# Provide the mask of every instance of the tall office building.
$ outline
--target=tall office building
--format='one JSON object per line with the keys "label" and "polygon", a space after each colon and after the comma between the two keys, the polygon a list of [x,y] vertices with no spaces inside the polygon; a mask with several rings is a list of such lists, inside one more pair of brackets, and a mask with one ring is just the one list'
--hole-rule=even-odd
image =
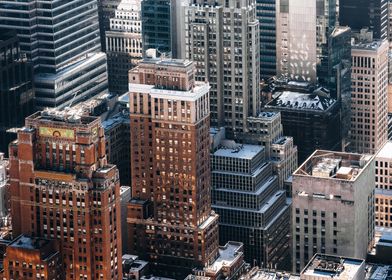
{"label": "tall office building", "polygon": [[256,0],[256,9],[257,17],[259,21],[260,39],[260,74],[262,79],[267,79],[272,76],[276,75],[276,21],[277,17],[276,10],[280,2],[277,0]]}
{"label": "tall office building", "polygon": [[200,81],[208,81],[211,86],[210,94],[211,126],[218,127],[225,127],[228,137],[234,136],[247,131],[247,118],[251,116],[256,117],[260,110],[259,84],[260,80],[259,25],[256,14],[256,1],[240,0],[219,1],[211,0],[204,1],[195,0],[190,4],[186,6],[184,19],[185,37],[181,38],[183,49],[181,56],[194,61],[197,69],[196,79]]}
{"label": "tall office building", "polygon": [[392,228],[392,219],[391,215],[392,199],[392,142],[388,141],[378,152],[375,157],[375,181],[376,185],[375,192],[375,225],[381,227]]}
{"label": "tall office building", "polygon": [[23,235],[53,239],[60,241],[62,261],[64,265],[65,279],[122,279],[121,264],[121,216],[119,175],[116,166],[106,164],[104,133],[99,118],[78,115],[71,110],[60,111],[53,109],[33,114],[26,119],[25,128],[18,132],[18,139],[10,144],[10,184],[12,227],[14,236]]}
{"label": "tall office building", "polygon": [[137,64],[142,58],[143,53],[141,17],[141,7],[140,0],[122,0],[116,9],[114,17],[110,19],[110,30],[106,31],[106,49],[108,65],[108,69],[109,89],[111,93],[122,94],[128,92],[128,71],[137,65]]}
{"label": "tall office building", "polygon": [[317,63],[317,43],[316,12],[316,1],[312,0],[291,1],[287,0],[281,0],[276,12],[277,16],[276,42],[277,46],[277,74],[285,76],[293,80],[302,81],[315,82],[317,79],[316,67]]}
{"label": "tall office building", "polygon": [[361,41],[352,45],[352,71],[351,78],[352,82],[351,105],[351,150],[360,153],[369,153],[374,154],[384,145],[387,140],[387,135],[388,131],[387,122],[388,106],[387,102],[388,88],[388,51],[389,45],[387,40],[382,41],[375,41],[371,42]]}
{"label": "tall office building", "polygon": [[342,26],[349,26],[352,30],[358,31],[363,28],[368,27],[373,33],[375,39],[387,39],[388,35],[388,0],[339,0],[339,21]]}
{"label": "tall office building", "polygon": [[195,81],[195,64],[187,60],[167,60],[151,59],[142,61],[139,66],[130,71],[130,99],[131,155],[132,199],[128,207],[129,241],[130,254],[138,254],[141,258],[152,262],[158,272],[175,274],[175,279],[181,279],[190,273],[193,268],[200,268],[212,264],[218,255],[218,216],[211,211],[210,164],[209,149],[210,145],[209,124],[209,83]]}
{"label": "tall office building", "polygon": [[102,51],[106,52],[107,48],[107,43],[105,39],[106,37],[106,31],[110,31],[110,19],[114,17],[115,16],[115,12],[118,6],[121,2],[123,0],[98,0],[98,11],[99,23],[100,35]]}
{"label": "tall office building", "polygon": [[329,96],[334,99],[336,99],[340,107],[341,125],[342,149],[346,148],[350,141],[349,134],[351,119],[351,29],[348,27],[336,26],[328,32],[327,42],[322,44],[320,50],[320,54],[318,57],[317,71],[318,81],[321,85],[329,90]]}
{"label": "tall office building", "polygon": [[24,123],[25,118],[34,112],[34,93],[32,75],[32,66],[20,53],[19,41],[14,31],[0,29],[0,152],[8,154],[8,144],[16,138],[15,128],[22,127]]}
{"label": "tall office building", "polygon": [[36,104],[38,108],[51,107],[58,107],[62,108],[107,91],[106,55],[100,52],[100,44],[97,5],[96,0],[75,0],[60,2],[46,2],[38,5],[35,0],[27,0],[19,1],[13,0],[0,2],[0,28],[15,29],[20,40],[21,51],[25,53],[28,59],[32,60],[35,72],[34,80],[36,93]]}
{"label": "tall office building", "polygon": [[149,49],[157,49],[158,53],[166,56],[170,55],[172,43],[171,39],[172,34],[171,15],[172,11],[171,6],[171,0],[142,0],[141,4],[142,18],[142,32],[143,50],[144,52]]}
{"label": "tall office building", "polygon": [[299,273],[315,253],[339,255],[365,259],[374,238],[374,163],[372,156],[366,155],[317,150],[293,173],[292,186],[292,237],[293,243],[292,250],[293,270]]}
{"label": "tall office building", "polygon": [[287,222],[290,218],[290,207],[291,201],[286,200],[286,193],[279,186],[278,176],[273,175],[272,164],[268,162],[265,156],[265,147],[257,145],[238,144],[229,140],[221,140],[217,144],[219,148],[212,151],[211,159],[212,177],[212,208],[219,216],[219,240],[222,245],[231,240],[240,241],[244,243],[245,260],[253,266],[277,268],[283,270],[290,270],[290,245],[289,241],[290,227]]}
{"label": "tall office building", "polygon": [[336,13],[337,7],[336,9],[337,0],[316,0],[316,27],[317,31],[316,35],[317,45],[317,51],[318,65],[323,58],[328,56],[328,41],[329,37],[336,25],[337,21]]}

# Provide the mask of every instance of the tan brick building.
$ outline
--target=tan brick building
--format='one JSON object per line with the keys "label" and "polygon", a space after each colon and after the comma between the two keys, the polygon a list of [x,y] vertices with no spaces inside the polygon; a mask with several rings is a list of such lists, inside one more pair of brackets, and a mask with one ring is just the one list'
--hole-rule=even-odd
{"label": "tan brick building", "polygon": [[25,128],[18,132],[18,139],[10,144],[10,178],[11,210],[14,236],[21,234],[59,240],[65,271],[65,279],[97,280],[102,279],[121,279],[121,257],[120,194],[119,175],[116,166],[106,164],[104,132],[99,118],[95,117],[80,116],[71,110],[65,111],[49,110],[35,113],[26,119]]}
{"label": "tan brick building", "polygon": [[356,258],[366,258],[367,252],[373,243],[374,235],[374,166],[373,157],[369,155],[317,150],[294,172],[292,184],[292,228],[293,244],[292,249],[293,271],[300,272],[312,257],[316,253],[355,257]]}
{"label": "tan brick building", "polygon": [[387,122],[388,108],[388,41],[375,41],[371,42],[361,41],[352,46],[352,71],[351,78],[352,82],[351,103],[351,151],[359,153],[369,153],[374,154],[387,142],[388,126]]}
{"label": "tan brick building", "polygon": [[382,227],[392,227],[392,142],[388,141],[376,155],[375,158],[375,211],[375,225]]}

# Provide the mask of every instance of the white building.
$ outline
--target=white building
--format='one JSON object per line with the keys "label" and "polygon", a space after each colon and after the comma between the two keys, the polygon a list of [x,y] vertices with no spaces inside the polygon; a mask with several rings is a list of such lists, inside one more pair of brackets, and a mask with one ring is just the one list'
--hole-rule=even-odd
{"label": "white building", "polygon": [[361,42],[353,44],[352,49],[352,71],[351,78],[352,82],[351,89],[351,151],[359,153],[367,153],[374,154],[384,145],[387,140],[388,126],[387,122],[388,112],[388,102],[387,98],[388,94],[388,41],[381,41]]}
{"label": "white building", "polygon": [[291,1],[287,0],[280,0],[280,4],[277,7],[277,22],[276,31],[277,37],[276,41],[277,65],[277,74],[287,76],[294,80],[303,81],[310,81],[315,82],[317,79],[317,72],[316,68],[317,60],[316,11],[316,1],[312,0]]}

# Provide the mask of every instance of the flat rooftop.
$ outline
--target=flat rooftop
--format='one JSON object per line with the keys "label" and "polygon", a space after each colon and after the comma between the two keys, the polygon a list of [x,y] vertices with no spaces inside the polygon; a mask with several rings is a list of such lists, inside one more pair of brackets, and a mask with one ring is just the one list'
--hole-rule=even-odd
{"label": "flat rooftop", "polygon": [[168,66],[183,67],[188,67],[188,66],[193,64],[193,62],[189,60],[185,59],[174,59],[154,58],[146,58],[139,64],[151,64],[159,66],[163,66],[170,67]]}
{"label": "flat rooftop", "polygon": [[300,280],[300,276],[298,275],[293,275],[289,273],[286,272],[270,271],[265,270],[261,269],[255,269],[257,268],[253,269],[245,276],[249,277],[245,279],[250,280],[275,280],[279,279],[286,280]]}
{"label": "flat rooftop", "polygon": [[258,116],[260,118],[272,119],[276,117],[279,113],[280,112],[270,111],[262,111],[264,112],[260,112]]}
{"label": "flat rooftop", "polygon": [[311,93],[304,93],[293,91],[284,90],[280,92],[276,92],[277,97],[268,103],[266,104],[266,108],[289,108],[287,109],[310,111],[308,110],[317,111],[326,111],[330,109],[335,103],[336,105],[336,100],[331,98],[326,97]]}
{"label": "flat rooftop", "polygon": [[84,115],[82,110],[75,109],[71,108],[67,108],[62,110],[51,108],[47,109],[35,113],[26,118],[26,122],[31,121],[44,121],[62,123],[66,123],[76,125],[87,125],[99,121],[99,117],[88,116]]}
{"label": "flat rooftop", "polygon": [[214,156],[219,157],[226,157],[230,158],[243,159],[250,160],[264,150],[264,146],[243,144],[244,145],[237,145],[234,147],[230,147],[224,146],[219,149],[215,152],[213,154]]}
{"label": "flat rooftop", "polygon": [[373,157],[371,155],[367,155],[330,151],[317,150],[292,174],[295,176],[305,176],[323,178],[327,178],[335,180],[354,181],[366,166],[371,162]]}
{"label": "flat rooftop", "polygon": [[376,160],[380,158],[385,159],[392,159],[392,141],[388,141],[378,152],[376,155]]}
{"label": "flat rooftop", "polygon": [[371,42],[360,41],[358,42],[354,42],[352,45],[353,50],[354,49],[365,50],[369,50],[374,51],[378,49],[382,46],[383,42],[382,40],[375,40]]}
{"label": "flat rooftop", "polygon": [[[210,87],[208,83],[200,82],[195,82],[195,87],[187,91],[181,90],[161,89],[155,85],[137,84],[133,83],[129,83],[129,92],[143,93],[150,94],[152,98],[162,98],[175,100],[188,101],[195,101],[197,100],[209,92]],[[126,98],[125,97],[120,100],[124,102]],[[128,99],[129,101],[129,96]]]}
{"label": "flat rooftop", "polygon": [[35,237],[30,237],[23,235],[21,235],[18,237],[9,244],[8,247],[17,249],[37,251],[39,252],[41,256],[44,260],[54,256],[54,255],[59,254],[59,251],[55,249],[54,242],[56,241],[47,239]]}
{"label": "flat rooftop", "polygon": [[224,246],[220,246],[219,249],[219,257],[215,260],[213,264],[205,268],[206,272],[210,272],[214,273],[214,274],[218,272],[224,267],[229,267],[233,265],[243,254],[243,244],[239,242],[230,241]]}
{"label": "flat rooftop", "polygon": [[361,259],[349,258],[334,256],[330,255],[316,254],[311,260],[305,267],[301,273],[301,276],[312,276],[318,279],[326,278],[333,279],[358,279],[354,277],[356,277],[365,267],[364,265],[365,261]]}
{"label": "flat rooftop", "polygon": [[368,264],[366,267],[367,275],[366,273],[365,279],[368,280],[388,280],[392,279],[392,266],[390,265],[372,264]]}

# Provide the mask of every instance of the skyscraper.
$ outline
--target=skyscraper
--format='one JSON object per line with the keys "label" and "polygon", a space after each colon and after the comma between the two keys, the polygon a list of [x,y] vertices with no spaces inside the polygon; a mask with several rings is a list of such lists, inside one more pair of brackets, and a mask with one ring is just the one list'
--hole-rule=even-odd
{"label": "skyscraper", "polygon": [[260,36],[259,34],[260,42],[260,72],[261,78],[266,79],[275,75],[276,75],[276,24],[277,16],[276,12],[280,2],[276,0],[256,0],[256,8],[257,18],[259,21]]}
{"label": "skyscraper", "polygon": [[388,35],[388,0],[339,0],[339,21],[341,25],[345,26],[345,25],[349,26],[352,30],[358,31],[363,28],[368,27],[373,33],[375,39],[387,39]]}
{"label": "skyscraper", "polygon": [[351,118],[351,37],[352,33],[349,27],[336,26],[332,28],[328,34],[326,43],[322,43],[320,47],[320,54],[318,57],[317,71],[318,81],[321,85],[329,90],[330,97],[336,99],[339,104],[341,113],[341,125],[342,147],[344,150],[349,143],[349,134]]}
{"label": "skyscraper", "polygon": [[19,41],[14,31],[8,30],[0,29],[0,152],[8,153],[8,144],[16,138],[15,128],[22,127],[26,117],[34,112],[34,93],[32,75],[32,66],[20,53]]}
{"label": "skyscraper", "polygon": [[387,140],[388,127],[387,123],[388,107],[387,101],[388,89],[388,51],[389,45],[387,40],[382,41],[375,41],[371,42],[363,41],[359,41],[352,46],[352,71],[351,78],[352,82],[351,89],[351,145],[350,149],[355,152],[375,154],[385,143]]}
{"label": "skyscraper", "polygon": [[180,38],[183,46],[182,57],[195,61],[196,69],[196,79],[200,81],[208,81],[211,86],[210,94],[211,126],[218,127],[225,127],[229,138],[247,131],[247,118],[251,116],[256,117],[260,110],[259,84],[260,80],[259,23],[256,16],[256,1],[235,1],[195,0],[185,7],[184,27],[185,31],[184,38]]}
{"label": "skyscraper", "polygon": [[243,241],[246,261],[253,266],[270,267],[286,270],[290,270],[290,250],[289,238],[290,228],[287,222],[290,218],[290,207],[291,201],[286,200],[285,191],[279,188],[278,177],[272,173],[272,164],[265,159],[265,147],[256,145],[239,144],[229,140],[223,140],[216,144],[221,148],[212,151],[211,159],[212,175],[212,206],[219,216],[219,230],[220,244],[224,244],[230,240]]}
{"label": "skyscraper", "polygon": [[143,53],[141,17],[141,9],[140,0],[123,0],[116,9],[114,17],[110,19],[110,30],[106,31],[106,49],[108,64],[109,89],[111,93],[122,94],[128,92],[128,71],[137,65],[137,64],[142,58]]}
{"label": "skyscraper", "polygon": [[143,259],[153,262],[155,269],[165,273],[175,274],[175,279],[182,279],[194,268],[200,268],[212,264],[218,255],[218,216],[211,211],[211,200],[209,150],[210,145],[209,124],[209,83],[195,81],[195,64],[187,60],[166,60],[152,59],[141,62],[139,66],[130,71],[130,99],[131,153],[132,199],[128,207],[129,241],[130,253],[137,254]]}
{"label": "skyscraper", "polygon": [[10,185],[12,224],[13,236],[25,235],[59,240],[66,280],[78,278],[87,279],[122,279],[121,266],[121,220],[119,175],[116,166],[106,164],[104,133],[99,118],[82,116],[70,110],[60,111],[53,109],[36,113],[26,118],[25,128],[18,132],[18,139],[10,144]]}
{"label": "skyscraper", "polygon": [[100,31],[100,35],[102,51],[106,52],[107,48],[107,44],[105,40],[106,36],[106,31],[110,31],[110,19],[114,17],[118,5],[120,4],[121,0],[97,0],[98,4],[99,27]]}
{"label": "skyscraper", "polygon": [[316,1],[312,0],[291,1],[287,0],[281,0],[276,12],[277,16],[276,42],[277,50],[277,74],[288,77],[293,80],[301,81],[316,82],[317,78],[316,68],[317,62],[317,45],[316,12]]}
{"label": "skyscraper", "polygon": [[374,232],[374,164],[372,156],[366,155],[317,150],[294,172],[292,183],[292,210],[293,270],[299,272],[312,257],[316,253],[355,257],[364,259],[373,242]]}
{"label": "skyscraper", "polygon": [[74,0],[63,2],[46,2],[38,5],[34,0],[17,1],[0,2],[0,27],[15,30],[19,36],[21,49],[33,63],[35,73],[34,80],[36,91],[36,104],[38,108],[51,107],[64,107],[107,91],[106,55],[100,52],[100,44],[97,5],[96,0]]}
{"label": "skyscraper", "polygon": [[144,53],[147,49],[157,49],[159,54],[170,54],[172,44],[171,39],[172,33],[171,28],[171,0],[142,0],[141,4],[142,14],[142,33],[143,49]]}

